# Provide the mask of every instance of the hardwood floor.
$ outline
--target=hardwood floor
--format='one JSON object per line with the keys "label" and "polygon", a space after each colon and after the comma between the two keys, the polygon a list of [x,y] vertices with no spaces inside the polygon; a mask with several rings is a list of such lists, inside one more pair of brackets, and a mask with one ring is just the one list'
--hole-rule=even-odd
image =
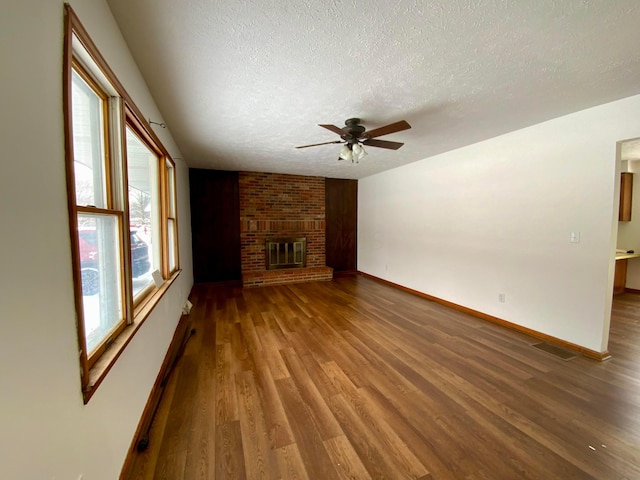
{"label": "hardwood floor", "polygon": [[171,377],[152,428],[148,450],[135,456],[130,479],[407,479],[586,479],[640,479],[640,296],[628,294],[615,297],[609,349],[613,359],[601,363],[579,355],[568,362],[530,346],[539,341],[357,275],[323,282],[249,289],[194,286],[192,315],[196,331]]}

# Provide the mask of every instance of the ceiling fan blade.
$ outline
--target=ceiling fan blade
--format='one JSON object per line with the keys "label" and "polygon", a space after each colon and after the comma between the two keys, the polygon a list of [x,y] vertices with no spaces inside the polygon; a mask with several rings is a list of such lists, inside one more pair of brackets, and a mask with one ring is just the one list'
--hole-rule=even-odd
{"label": "ceiling fan blade", "polygon": [[404,143],[381,140],[375,139],[370,139],[362,142],[363,145],[388,149],[396,150],[405,144]]}
{"label": "ceiling fan blade", "polygon": [[365,132],[365,135],[370,138],[373,138],[405,130],[411,128],[407,121],[402,120],[402,121],[397,122]]}
{"label": "ceiling fan blade", "polygon": [[340,135],[341,135],[344,133],[342,129],[334,125],[328,124],[319,124],[319,126],[320,126]]}
{"label": "ceiling fan blade", "polygon": [[339,140],[334,140],[336,141],[331,141],[319,143],[300,146],[294,147],[298,149],[304,148],[313,147],[322,145],[333,144],[343,143],[343,141]]}

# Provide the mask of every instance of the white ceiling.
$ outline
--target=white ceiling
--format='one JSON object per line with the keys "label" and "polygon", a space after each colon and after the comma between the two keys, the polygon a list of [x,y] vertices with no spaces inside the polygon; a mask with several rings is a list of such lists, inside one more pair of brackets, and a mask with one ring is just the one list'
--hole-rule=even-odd
{"label": "white ceiling", "polygon": [[[190,167],[287,173],[342,178],[360,178],[581,109],[640,93],[640,2],[636,0],[373,0],[107,0],[162,113],[166,123]],[[324,122],[342,127],[349,117],[360,117],[368,130],[404,119],[414,128],[379,138],[406,143],[397,151],[368,147],[369,155],[357,166],[337,159],[340,144],[297,150],[294,146],[339,139],[337,135],[316,125]]]}

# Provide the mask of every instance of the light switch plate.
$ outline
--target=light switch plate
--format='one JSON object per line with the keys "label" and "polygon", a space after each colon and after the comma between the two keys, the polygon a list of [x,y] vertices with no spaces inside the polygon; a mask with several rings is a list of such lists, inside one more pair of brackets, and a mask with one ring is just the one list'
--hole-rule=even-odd
{"label": "light switch plate", "polygon": [[570,235],[570,242],[573,243],[580,243],[580,232],[571,232]]}

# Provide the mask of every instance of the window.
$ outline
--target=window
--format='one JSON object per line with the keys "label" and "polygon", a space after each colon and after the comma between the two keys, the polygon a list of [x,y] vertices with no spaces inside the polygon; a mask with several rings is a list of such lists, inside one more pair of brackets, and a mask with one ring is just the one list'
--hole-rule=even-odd
{"label": "window", "polygon": [[179,272],[177,234],[175,168],[173,161],[97,50],[71,8],[66,6],[66,22],[64,83],[67,173],[70,225],[82,384],[86,403],[132,336]]}
{"label": "window", "polygon": [[133,289],[134,303],[155,283],[150,273],[159,267],[161,260],[161,233],[159,219],[160,198],[158,192],[159,155],[127,125],[126,132],[127,170],[128,184],[129,214],[131,233],[131,253]]}
{"label": "window", "polygon": [[166,269],[170,273],[174,272],[178,269],[177,232],[176,194],[175,179],[175,169],[172,163],[168,159],[165,163],[165,173],[166,179],[163,183],[167,189],[164,193],[166,214],[165,212],[168,246],[168,252]]}

